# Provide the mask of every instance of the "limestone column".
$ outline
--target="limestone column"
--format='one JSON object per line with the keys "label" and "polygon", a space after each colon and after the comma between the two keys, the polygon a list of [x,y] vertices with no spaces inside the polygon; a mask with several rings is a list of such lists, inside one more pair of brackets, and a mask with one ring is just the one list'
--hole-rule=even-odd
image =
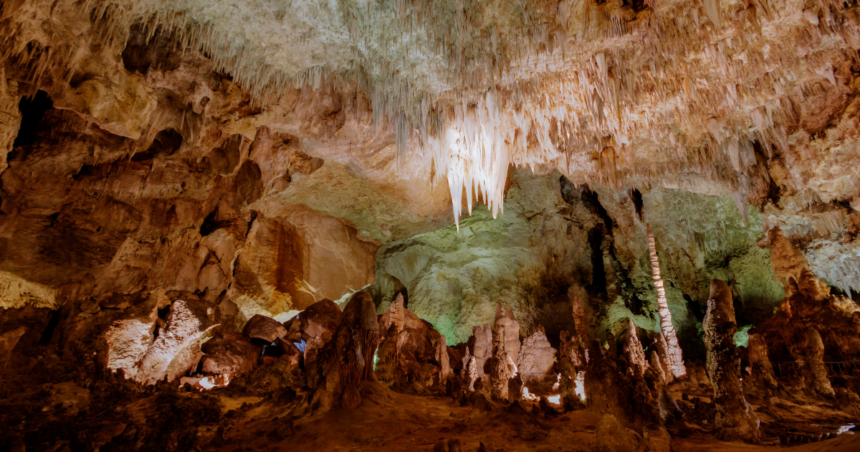
{"label": "limestone column", "polygon": [[705,344],[707,348],[707,372],[714,391],[714,400],[716,411],[716,436],[720,439],[729,441],[738,440],[758,444],[760,437],[759,420],[744,397],[740,377],[740,358],[733,340],[737,329],[730,288],[725,281],[714,279],[711,284],[707,312],[703,324]]}
{"label": "limestone column", "polygon": [[649,251],[654,284],[657,292],[658,310],[660,317],[660,323],[662,332],[667,344],[668,365],[669,369],[675,378],[680,378],[686,375],[682,352],[675,331],[672,320],[672,316],[668,306],[664,284],[661,275],[655,240],[651,231],[650,225],[646,224]]}
{"label": "limestone column", "polygon": [[806,362],[810,378],[815,391],[824,396],[830,397],[834,397],[835,393],[827,375],[828,372],[824,363],[824,346],[819,333],[814,327],[809,327],[807,331],[807,357]]}

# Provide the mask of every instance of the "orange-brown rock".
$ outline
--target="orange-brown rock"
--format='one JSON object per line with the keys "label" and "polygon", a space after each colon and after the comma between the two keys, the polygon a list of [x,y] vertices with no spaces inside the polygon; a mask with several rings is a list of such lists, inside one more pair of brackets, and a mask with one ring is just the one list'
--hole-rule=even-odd
{"label": "orange-brown rock", "polygon": [[716,406],[716,436],[725,440],[741,440],[755,444],[761,439],[760,421],[744,397],[740,372],[740,357],[733,341],[737,329],[731,291],[725,281],[713,280],[711,286],[711,296],[708,302],[708,309],[703,324],[705,332],[705,343],[708,350],[707,367],[708,375],[714,390],[714,402]]}

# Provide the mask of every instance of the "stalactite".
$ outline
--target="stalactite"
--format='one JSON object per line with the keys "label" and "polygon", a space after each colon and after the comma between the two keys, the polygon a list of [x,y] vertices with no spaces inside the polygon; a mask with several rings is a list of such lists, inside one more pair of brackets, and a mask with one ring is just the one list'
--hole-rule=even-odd
{"label": "stalactite", "polygon": [[664,285],[661,274],[658,256],[656,250],[656,243],[651,230],[650,225],[646,224],[648,240],[648,244],[654,284],[657,292],[658,312],[660,317],[661,333],[665,338],[667,346],[667,352],[669,369],[676,378],[681,378],[686,375],[686,371],[683,360],[682,351],[679,345],[672,320],[672,316],[668,306]]}

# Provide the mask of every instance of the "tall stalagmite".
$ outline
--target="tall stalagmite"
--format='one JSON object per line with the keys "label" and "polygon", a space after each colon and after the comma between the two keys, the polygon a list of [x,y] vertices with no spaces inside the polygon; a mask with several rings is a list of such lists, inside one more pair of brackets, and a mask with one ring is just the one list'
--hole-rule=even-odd
{"label": "tall stalagmite", "polygon": [[824,363],[824,346],[819,333],[814,327],[809,327],[807,331],[807,355],[806,359],[809,375],[813,388],[821,395],[829,397],[834,397],[835,393],[827,376],[827,369]]}
{"label": "tall stalagmite", "polygon": [[661,274],[658,256],[656,250],[656,243],[649,224],[646,224],[649,251],[654,283],[657,292],[658,310],[660,317],[660,323],[662,332],[667,344],[666,350],[669,361],[669,369],[676,379],[686,375],[686,371],[683,359],[682,351],[679,345],[672,320],[672,316],[668,306],[664,285]]}
{"label": "tall stalagmite", "polygon": [[748,357],[751,368],[751,380],[756,386],[769,392],[778,390],[778,384],[775,378],[773,368],[768,355],[767,345],[763,337],[759,334],[752,334],[749,336],[748,349]]}
{"label": "tall stalagmite", "polygon": [[740,357],[733,340],[737,329],[730,287],[725,281],[714,279],[711,284],[707,313],[703,322],[704,338],[707,349],[707,371],[714,390],[714,400],[716,411],[716,437],[725,440],[741,440],[752,443],[758,443],[760,439],[759,419],[744,398],[740,370]]}

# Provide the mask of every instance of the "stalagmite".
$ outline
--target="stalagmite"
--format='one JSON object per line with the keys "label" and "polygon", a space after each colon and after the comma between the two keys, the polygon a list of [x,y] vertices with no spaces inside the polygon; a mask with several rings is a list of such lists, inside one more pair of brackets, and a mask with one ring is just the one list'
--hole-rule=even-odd
{"label": "stalagmite", "polygon": [[714,390],[714,401],[716,409],[716,434],[718,438],[729,441],[734,440],[741,440],[752,443],[758,443],[760,439],[759,419],[753,412],[751,407],[744,398],[740,372],[740,360],[733,339],[737,330],[730,288],[725,281],[714,279],[711,284],[708,308],[703,324],[705,344],[707,348],[707,371]]}
{"label": "stalagmite", "polygon": [[585,351],[583,346],[577,335],[572,335],[563,329],[560,334],[559,364],[560,370],[560,378],[559,383],[564,406],[573,405],[573,399],[584,399],[585,395],[584,388],[584,384],[585,372],[587,364],[585,357]]}
{"label": "stalagmite", "polygon": [[552,372],[556,355],[547,338],[543,327],[539,325],[533,334],[525,339],[521,346],[517,361],[518,374],[525,385],[533,391],[549,390],[557,380],[556,375]]}
{"label": "stalagmite", "polygon": [[493,354],[490,369],[490,376],[489,380],[491,387],[491,395],[496,399],[506,401],[509,399],[510,380],[517,374],[517,368],[507,350],[508,344],[506,344],[506,325],[498,325],[493,335]]}
{"label": "stalagmite", "polygon": [[[670,366],[670,359],[668,351],[668,346],[664,334],[657,334],[653,343],[655,347],[662,367],[664,371],[667,385],[675,380],[674,374],[669,370]],[[686,366],[684,366],[685,370],[686,372]]]}
{"label": "stalagmite", "polygon": [[655,371],[661,382],[664,385],[668,383],[667,375],[663,368],[658,354],[656,350],[652,350],[650,354],[650,364],[651,368]]}
{"label": "stalagmite", "polygon": [[440,365],[440,374],[439,381],[444,386],[448,379],[451,377],[452,373],[448,351],[444,334],[442,336],[437,346],[435,358]]}
{"label": "stalagmite", "polygon": [[485,373],[485,363],[492,355],[493,333],[489,326],[485,324],[486,325],[473,327],[473,334],[469,342],[471,348],[472,356],[475,361],[477,376],[480,379]]}
{"label": "stalagmite", "polygon": [[475,383],[479,377],[478,368],[475,357],[471,355],[468,347],[466,347],[466,353],[463,359],[463,367],[461,377],[462,382],[469,391],[475,391]]}
{"label": "stalagmite", "polygon": [[630,367],[640,377],[644,375],[648,367],[647,360],[641,343],[638,337],[635,324],[632,319],[628,318],[628,325],[627,336],[625,344],[625,349]]}
{"label": "stalagmite", "polygon": [[575,329],[578,336],[582,344],[589,344],[586,319],[585,311],[578,295],[574,295],[572,299],[572,306]]}
{"label": "stalagmite", "polygon": [[814,327],[809,327],[807,331],[806,364],[808,369],[809,377],[812,383],[813,389],[821,395],[831,398],[836,395],[827,376],[828,372],[824,362],[824,346],[819,333]]}
{"label": "stalagmite", "polygon": [[511,308],[509,307],[505,310],[502,309],[501,304],[497,304],[496,313],[493,330],[493,341],[495,341],[497,336],[503,343],[504,350],[512,361],[515,361],[519,355],[521,343],[520,342],[520,327],[514,316]]}
{"label": "stalagmite", "polygon": [[686,376],[682,352],[677,338],[672,320],[672,316],[668,306],[664,284],[662,279],[658,256],[656,250],[656,243],[649,224],[646,225],[648,240],[648,245],[654,283],[657,292],[658,312],[660,316],[661,333],[664,337],[667,345],[666,348],[669,369],[675,378],[680,378]]}
{"label": "stalagmite", "polygon": [[763,337],[758,334],[749,334],[748,353],[751,370],[751,375],[750,379],[763,389],[771,393],[778,389],[778,384],[775,378],[773,368],[770,360],[768,356],[767,345]]}

